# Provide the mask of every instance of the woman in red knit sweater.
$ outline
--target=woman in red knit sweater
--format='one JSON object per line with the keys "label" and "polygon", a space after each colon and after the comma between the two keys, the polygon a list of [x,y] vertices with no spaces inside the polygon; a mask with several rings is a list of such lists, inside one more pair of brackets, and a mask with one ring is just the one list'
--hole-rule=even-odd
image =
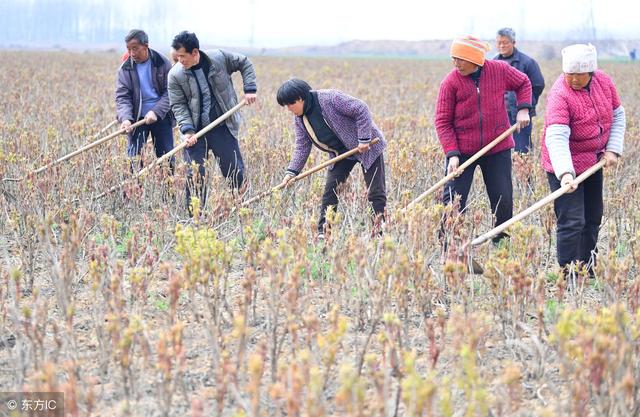
{"label": "woman in red knit sweater", "polygon": [[[441,83],[437,101],[435,123],[437,134],[446,155],[447,173],[455,172],[458,166],[510,127],[509,120],[504,101],[504,93],[513,90],[516,94],[518,110],[516,121],[518,128],[526,127],[530,121],[529,115],[532,99],[532,91],[530,82],[526,75],[500,61],[485,61],[485,55],[490,49],[487,44],[474,37],[469,36],[454,40],[450,50],[454,67]],[[443,201],[446,205],[452,201],[455,195],[460,195],[460,211],[465,209],[476,166],[480,166],[490,202],[492,211],[496,218],[496,225],[501,224],[512,217],[512,209],[511,150],[514,146],[513,136],[509,136],[452,180],[445,185]],[[495,243],[506,235],[502,234],[494,238]]]}

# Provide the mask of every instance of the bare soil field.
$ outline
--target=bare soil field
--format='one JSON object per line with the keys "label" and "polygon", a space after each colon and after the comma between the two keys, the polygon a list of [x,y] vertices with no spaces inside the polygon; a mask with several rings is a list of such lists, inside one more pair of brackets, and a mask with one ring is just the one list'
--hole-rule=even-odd
{"label": "bare soil field", "polygon": [[[124,135],[37,175],[31,171],[88,143],[115,118],[114,91],[119,54],[0,52],[0,178],[25,178],[0,183],[0,391],[63,391],[68,416],[572,416],[640,416],[640,276],[640,170],[636,163],[640,158],[640,66],[627,63],[600,63],[615,81],[627,114],[625,153],[618,167],[605,172],[605,213],[599,239],[599,260],[595,280],[580,274],[569,283],[560,279],[555,256],[555,216],[549,206],[510,228],[511,240],[496,247],[489,243],[445,260],[442,253],[442,240],[455,249],[492,227],[492,216],[479,172],[476,176],[466,215],[451,215],[440,237],[441,218],[453,209],[440,205],[438,192],[403,216],[398,211],[444,175],[444,156],[432,125],[439,82],[452,66],[446,61],[256,57],[259,103],[241,110],[244,121],[239,139],[250,183],[245,200],[280,183],[293,149],[293,117],[276,103],[275,93],[280,83],[293,75],[307,80],[315,88],[337,88],[366,101],[389,143],[386,153],[388,213],[383,236],[373,238],[366,192],[359,167],[342,191],[338,212],[330,216],[331,232],[324,244],[315,240],[315,227],[325,173],[316,174],[247,207],[239,207],[212,159],[208,164],[210,194],[199,218],[190,218],[184,206],[186,167],[180,155],[174,176],[164,167],[132,181]],[[514,154],[514,213],[520,212],[550,192],[539,160],[545,98],[543,94],[534,123],[534,152],[524,158]],[[560,61],[541,63],[548,89],[561,73]],[[471,255],[485,267],[484,275],[469,275],[464,261]],[[99,200],[94,197],[124,180],[125,187]],[[307,168],[326,160],[326,156],[314,149]],[[149,144],[143,153],[145,165],[156,159]]]}

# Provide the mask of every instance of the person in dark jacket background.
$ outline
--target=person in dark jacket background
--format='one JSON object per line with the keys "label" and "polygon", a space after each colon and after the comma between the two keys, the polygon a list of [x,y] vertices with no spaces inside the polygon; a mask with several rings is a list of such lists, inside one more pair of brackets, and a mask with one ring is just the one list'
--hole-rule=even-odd
{"label": "person in dark jacket background", "polygon": [[[115,97],[117,117],[122,127],[128,134],[128,146],[127,153],[130,158],[138,157],[150,132],[157,158],[173,149],[173,120],[170,109],[167,81],[171,65],[166,57],[154,50],[149,48],[148,36],[143,30],[133,29],[125,36],[125,40],[129,56],[122,62],[117,74]],[[142,119],[146,121],[145,125],[132,129],[130,125]]]}
{"label": "person in dark jacket background", "polygon": [[[516,48],[516,34],[514,30],[510,28],[503,28],[497,31],[496,43],[499,54],[494,57],[494,59],[506,62],[510,65],[526,75],[531,83],[532,91],[532,102],[529,111],[530,119],[536,115],[535,108],[539,98],[544,89],[545,85],[544,79],[539,66],[536,61]],[[528,153],[532,148],[531,133],[532,135],[532,122],[513,135],[515,143],[515,151],[521,153]],[[516,121],[516,116],[518,111],[515,92],[510,91],[505,94],[505,100],[510,122],[513,125]]]}

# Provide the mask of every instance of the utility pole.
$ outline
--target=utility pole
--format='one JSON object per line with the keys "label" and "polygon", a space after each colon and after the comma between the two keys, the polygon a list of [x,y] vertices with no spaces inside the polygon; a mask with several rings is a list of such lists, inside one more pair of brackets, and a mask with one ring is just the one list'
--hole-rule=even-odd
{"label": "utility pole", "polygon": [[250,8],[250,35],[249,44],[251,48],[254,48],[255,34],[255,27],[256,9],[255,0],[250,0],[249,6]]}
{"label": "utility pole", "polygon": [[520,26],[517,32],[517,37],[520,39],[525,39],[526,37],[526,32],[525,28],[526,20],[526,8],[527,2],[523,0],[520,0],[520,4],[519,8],[520,12]]}
{"label": "utility pole", "polygon": [[595,0],[589,0],[589,7],[587,19],[587,26],[588,36],[592,39],[590,40],[596,42],[596,29],[594,16],[594,12],[593,1]]}

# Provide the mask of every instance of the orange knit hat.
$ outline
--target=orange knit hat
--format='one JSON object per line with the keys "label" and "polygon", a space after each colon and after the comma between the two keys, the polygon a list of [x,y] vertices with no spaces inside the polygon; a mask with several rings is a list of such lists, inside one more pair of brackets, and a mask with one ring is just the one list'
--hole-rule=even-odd
{"label": "orange knit hat", "polygon": [[485,42],[475,37],[468,35],[454,40],[451,46],[450,56],[468,61],[480,66],[483,66],[485,61],[485,54],[490,50],[490,46]]}

